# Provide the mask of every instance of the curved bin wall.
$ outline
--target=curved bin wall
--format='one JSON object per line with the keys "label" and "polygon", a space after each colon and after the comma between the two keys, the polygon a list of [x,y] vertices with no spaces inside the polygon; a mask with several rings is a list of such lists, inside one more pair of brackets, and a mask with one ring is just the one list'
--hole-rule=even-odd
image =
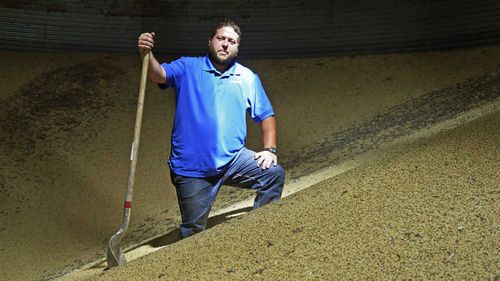
{"label": "curved bin wall", "polygon": [[0,9],[0,50],[67,50],[136,52],[137,35],[144,31],[154,31],[158,34],[156,51],[172,55],[198,55],[206,52],[207,39],[215,22],[221,18],[232,18],[240,24],[243,34],[240,54],[245,57],[286,57],[417,51],[495,44],[500,42],[500,1],[495,0],[473,1],[469,0],[421,1],[371,0],[349,1],[284,1],[252,0],[240,1],[219,0],[213,1],[159,1],[153,6],[130,1],[120,4],[116,1],[68,0],[49,5],[36,0],[27,7],[20,4],[16,7],[4,5]]}

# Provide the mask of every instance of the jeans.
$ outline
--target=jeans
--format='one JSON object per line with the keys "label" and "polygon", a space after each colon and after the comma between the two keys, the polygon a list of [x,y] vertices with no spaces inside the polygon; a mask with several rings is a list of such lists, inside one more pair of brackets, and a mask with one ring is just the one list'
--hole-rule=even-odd
{"label": "jeans", "polygon": [[280,199],[284,185],[285,173],[284,169],[279,165],[271,167],[265,170],[257,166],[257,162],[254,158],[255,152],[245,148],[243,148],[239,155],[229,166],[225,173],[216,176],[205,178],[199,178],[187,177],[171,173],[172,181],[176,188],[177,195],[181,216],[182,222],[180,227],[181,237],[184,238],[204,230],[206,226],[210,210],[221,186],[225,185],[255,190],[257,194],[253,206],[254,209],[274,201]]}

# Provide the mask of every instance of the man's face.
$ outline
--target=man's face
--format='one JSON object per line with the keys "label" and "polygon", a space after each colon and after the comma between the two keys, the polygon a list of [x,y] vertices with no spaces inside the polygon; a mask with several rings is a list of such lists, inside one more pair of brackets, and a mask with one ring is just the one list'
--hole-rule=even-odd
{"label": "man's face", "polygon": [[223,65],[229,65],[233,59],[237,57],[239,44],[238,39],[239,35],[230,27],[221,27],[217,32],[214,37],[209,40],[209,46],[210,56],[213,61],[218,64]]}

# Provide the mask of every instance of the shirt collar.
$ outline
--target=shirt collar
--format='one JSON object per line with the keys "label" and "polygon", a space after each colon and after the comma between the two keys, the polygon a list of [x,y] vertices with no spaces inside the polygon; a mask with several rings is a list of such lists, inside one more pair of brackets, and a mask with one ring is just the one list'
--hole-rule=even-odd
{"label": "shirt collar", "polygon": [[215,74],[219,76],[239,76],[240,74],[238,70],[236,61],[234,60],[233,60],[232,64],[228,70],[227,70],[222,74],[214,67],[209,57],[209,55],[206,55],[204,61],[204,65],[203,69],[208,72]]}

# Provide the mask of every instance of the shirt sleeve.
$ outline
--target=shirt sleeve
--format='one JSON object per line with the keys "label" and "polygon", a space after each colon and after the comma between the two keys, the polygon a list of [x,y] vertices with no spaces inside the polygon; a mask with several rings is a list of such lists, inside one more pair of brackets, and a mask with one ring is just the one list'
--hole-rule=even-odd
{"label": "shirt sleeve", "polygon": [[256,74],[250,87],[250,104],[249,113],[254,122],[259,123],[268,117],[275,115],[271,104],[268,98],[260,80]]}
{"label": "shirt sleeve", "polygon": [[158,84],[158,85],[161,89],[165,89],[170,87],[174,87],[175,88],[179,84],[180,80],[184,73],[186,68],[185,65],[185,61],[184,57],[181,57],[181,58],[173,61],[169,63],[162,63],[161,66],[165,70],[166,76],[166,83],[164,84]]}

